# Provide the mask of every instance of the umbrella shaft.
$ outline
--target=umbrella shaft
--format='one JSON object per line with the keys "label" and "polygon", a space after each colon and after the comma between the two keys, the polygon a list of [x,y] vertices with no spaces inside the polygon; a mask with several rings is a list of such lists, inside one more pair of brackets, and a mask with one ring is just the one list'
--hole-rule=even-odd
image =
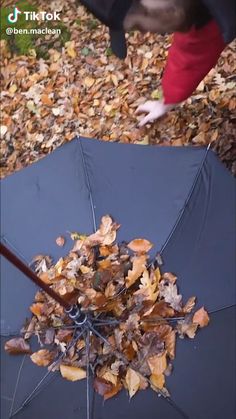
{"label": "umbrella shaft", "polygon": [[42,289],[55,300],[62,306],[66,309],[69,310],[71,306],[69,303],[68,303],[63,299],[41,280],[30,268],[25,264],[12,252],[5,246],[1,243],[0,246],[0,254],[1,254],[18,269],[30,279],[38,286]]}

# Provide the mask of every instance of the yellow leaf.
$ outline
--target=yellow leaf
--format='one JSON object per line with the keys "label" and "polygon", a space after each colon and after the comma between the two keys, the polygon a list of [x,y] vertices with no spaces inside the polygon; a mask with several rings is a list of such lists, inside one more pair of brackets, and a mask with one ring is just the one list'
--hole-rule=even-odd
{"label": "yellow leaf", "polygon": [[60,365],[60,370],[62,377],[70,381],[77,381],[86,378],[86,371],[81,368],[71,366],[63,365],[64,364]]}
{"label": "yellow leaf", "polygon": [[96,80],[91,77],[85,77],[84,82],[85,86],[89,88],[92,87],[95,82],[95,81]]}
{"label": "yellow leaf", "polygon": [[9,93],[14,94],[17,90],[17,85],[16,84],[12,84],[9,89]]}
{"label": "yellow leaf", "polygon": [[209,316],[206,310],[205,310],[203,306],[201,309],[200,309],[194,314],[193,319],[193,323],[199,324],[200,328],[207,326],[209,322],[210,321]]}
{"label": "yellow leaf", "polygon": [[157,389],[162,389],[164,386],[165,382],[165,378],[164,374],[158,374],[160,375],[154,374],[153,373],[150,377],[150,379],[151,383],[154,388],[153,388],[155,391],[155,387]]}
{"label": "yellow leaf", "polygon": [[140,383],[140,377],[138,373],[132,369],[128,367],[126,375],[125,380],[129,393],[130,398],[132,398],[139,389]]}
{"label": "yellow leaf", "polygon": [[67,54],[72,58],[75,58],[76,56],[75,45],[75,41],[69,41],[65,43],[65,46]]}
{"label": "yellow leaf", "polygon": [[142,295],[143,299],[146,300],[155,302],[157,298],[159,292],[157,286],[158,288],[158,282],[154,272],[149,273],[147,269],[145,269],[143,273],[143,275],[140,280],[141,284],[140,282],[139,290],[134,293],[134,295]]}
{"label": "yellow leaf", "polygon": [[157,355],[148,358],[148,364],[152,374],[159,375],[163,373],[167,367],[166,354],[165,352],[162,356]]}
{"label": "yellow leaf", "polygon": [[116,75],[112,74],[111,77],[111,79],[115,87],[119,86],[118,85],[118,79]]}

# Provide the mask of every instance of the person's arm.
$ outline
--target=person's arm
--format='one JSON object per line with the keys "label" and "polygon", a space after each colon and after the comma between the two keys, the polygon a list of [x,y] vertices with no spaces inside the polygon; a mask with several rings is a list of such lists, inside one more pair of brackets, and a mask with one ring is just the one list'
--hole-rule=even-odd
{"label": "person's arm", "polygon": [[175,33],[169,52],[166,66],[162,80],[163,100],[159,101],[149,101],[140,106],[136,112],[139,113],[148,113],[140,122],[138,126],[142,126],[162,116],[171,109],[191,96],[201,81],[216,64],[221,53],[226,46],[219,28],[215,21],[211,20],[208,24],[199,29],[192,28],[188,33]]}

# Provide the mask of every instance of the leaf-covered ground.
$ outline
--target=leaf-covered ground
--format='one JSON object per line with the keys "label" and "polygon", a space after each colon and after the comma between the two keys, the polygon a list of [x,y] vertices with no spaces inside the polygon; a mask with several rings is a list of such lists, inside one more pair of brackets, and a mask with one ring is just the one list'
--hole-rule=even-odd
{"label": "leaf-covered ground", "polygon": [[[128,56],[123,62],[112,55],[109,45],[109,38],[106,28],[85,12],[84,8],[75,0],[55,0],[50,3],[42,0],[36,3],[40,10],[60,10],[63,23],[71,34],[70,40],[63,43],[55,37],[52,41],[44,35],[39,36],[35,46],[28,55],[13,55],[9,50],[9,45],[2,39],[2,67],[1,72],[2,92],[1,153],[2,177],[26,166],[42,157],[64,143],[71,140],[77,135],[127,143],[152,144],[180,146],[185,145],[204,146],[210,143],[234,174],[236,174],[236,141],[235,114],[236,104],[235,73],[236,69],[235,50],[235,43],[230,44],[223,53],[216,68],[212,70],[200,85],[195,93],[180,107],[152,125],[141,129],[137,129],[137,118],[134,114],[136,107],[147,99],[160,97],[160,82],[171,40],[169,36],[144,35],[137,32],[127,34],[128,48]],[[37,44],[47,49],[45,56],[38,54]]]}

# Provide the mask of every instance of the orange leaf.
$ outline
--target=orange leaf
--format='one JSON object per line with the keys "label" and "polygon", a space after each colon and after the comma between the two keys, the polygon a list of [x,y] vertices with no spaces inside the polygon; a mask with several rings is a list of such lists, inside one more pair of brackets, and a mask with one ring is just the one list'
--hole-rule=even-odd
{"label": "orange leaf", "polygon": [[55,353],[45,349],[42,349],[32,354],[30,358],[36,365],[45,367],[49,365],[53,360],[55,356]]}
{"label": "orange leaf", "polygon": [[44,105],[49,106],[53,106],[53,102],[49,97],[48,95],[44,94],[41,95],[41,100]]}
{"label": "orange leaf", "polygon": [[201,309],[200,309],[194,314],[193,319],[193,323],[199,324],[200,328],[207,326],[209,322],[210,321],[209,316],[206,310],[205,310],[203,306]]}
{"label": "orange leaf", "polygon": [[155,388],[158,389],[162,389],[164,386],[165,382],[165,378],[164,374],[158,374],[160,375],[154,374],[153,373],[150,377],[150,381],[151,381],[153,387],[155,387],[153,388],[155,391]]}
{"label": "orange leaf", "polygon": [[39,302],[40,303],[35,303],[30,306],[30,309],[33,314],[38,317],[42,316],[43,312],[43,310],[44,304]]}
{"label": "orange leaf", "polygon": [[133,263],[132,270],[130,270],[128,271],[128,275],[125,279],[126,283],[126,287],[128,288],[135,283],[137,279],[141,276],[146,268],[146,264],[147,256],[145,255],[141,255],[133,258]]}
{"label": "orange leaf", "polygon": [[145,253],[147,253],[153,246],[153,244],[149,241],[145,239],[133,239],[127,246],[128,248],[135,252],[140,254]]}

